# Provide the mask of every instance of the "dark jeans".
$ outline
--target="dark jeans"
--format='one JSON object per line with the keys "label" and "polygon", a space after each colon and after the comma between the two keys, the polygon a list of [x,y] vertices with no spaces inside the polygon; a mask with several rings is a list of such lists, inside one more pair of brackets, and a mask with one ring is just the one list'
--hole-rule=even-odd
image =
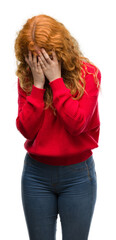
{"label": "dark jeans", "polygon": [[26,153],[23,168],[21,180],[21,191],[22,201],[26,223],[30,240],[56,240],[56,231],[57,219],[58,213],[60,218],[62,233],[62,240],[87,240],[88,238],[91,223],[97,196],[97,178],[95,168],[95,163],[92,155],[85,161],[75,164],[64,166],[55,166],[42,163],[30,157],[27,151]]}

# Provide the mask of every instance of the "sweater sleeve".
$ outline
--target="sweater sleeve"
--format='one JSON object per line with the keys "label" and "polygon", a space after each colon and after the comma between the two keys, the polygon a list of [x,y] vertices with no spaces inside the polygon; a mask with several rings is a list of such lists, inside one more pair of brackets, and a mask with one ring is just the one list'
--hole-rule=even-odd
{"label": "sweater sleeve", "polygon": [[30,140],[33,140],[35,136],[41,127],[43,121],[44,113],[43,109],[44,107],[44,102],[43,97],[45,90],[45,89],[38,88],[33,85],[31,93],[28,97],[25,91],[20,87],[19,79],[18,77],[18,82],[17,86],[18,90],[18,115],[16,119],[16,126],[17,128],[24,137]]}
{"label": "sweater sleeve", "polygon": [[[90,121],[94,113],[96,106],[98,98],[99,91],[96,84],[94,80],[93,74],[89,74],[87,73],[85,78],[86,82],[86,85],[85,90],[86,90],[88,94],[84,93],[82,97],[78,100],[73,100],[69,89],[66,87],[62,77],[54,80],[50,82],[49,83],[52,89],[53,95],[53,99],[54,105],[61,119],[64,123],[64,126],[68,132],[72,135],[78,135],[82,133],[83,132],[87,131],[88,124]],[[99,69],[98,68],[98,72],[97,76],[99,80],[99,84],[101,81],[101,73]]]}

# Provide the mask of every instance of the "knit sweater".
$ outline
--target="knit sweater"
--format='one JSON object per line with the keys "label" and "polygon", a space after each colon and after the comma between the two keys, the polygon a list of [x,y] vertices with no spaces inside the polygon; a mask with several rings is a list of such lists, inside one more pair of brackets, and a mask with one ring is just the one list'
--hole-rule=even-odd
{"label": "knit sweater", "polygon": [[[44,101],[44,94],[47,89],[38,88],[34,85],[32,85],[32,90],[30,95],[27,95],[25,91],[20,87],[19,77],[17,83],[18,89],[18,115],[16,119],[16,126],[19,131],[26,139],[24,147],[31,157],[36,160],[43,163],[51,165],[68,165],[78,163],[84,161],[88,158],[93,154],[92,149],[99,147],[98,143],[99,139],[100,127],[100,119],[99,114],[98,101],[99,91],[96,84],[94,80],[93,74],[95,71],[95,67],[89,63],[83,62],[83,67],[85,70],[85,65],[87,66],[87,70],[85,76],[86,85],[85,88],[86,91],[78,101],[71,98],[76,95],[71,95],[70,89],[66,87],[64,82],[63,77],[55,79],[49,83],[52,90],[53,96],[53,105],[56,110],[56,117],[53,113],[53,110],[49,107],[48,109],[44,109],[45,104]],[[101,83],[101,73],[98,68],[98,75],[99,83]],[[81,71],[82,75],[83,78],[83,71]],[[87,73],[90,72],[91,74]]]}

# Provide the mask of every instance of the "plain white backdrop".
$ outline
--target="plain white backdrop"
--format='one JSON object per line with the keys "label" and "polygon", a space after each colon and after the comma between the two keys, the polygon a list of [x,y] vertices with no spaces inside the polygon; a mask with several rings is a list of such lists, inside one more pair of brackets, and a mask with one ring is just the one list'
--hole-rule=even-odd
{"label": "plain white backdrop", "polygon": [[[0,110],[1,116],[0,133],[1,137],[0,144],[0,215],[0,239],[5,240],[11,239],[14,240],[29,240],[21,199],[21,177],[24,159],[26,152],[24,148],[24,143],[26,139],[17,131],[15,123],[18,111],[17,78],[15,74],[16,68],[16,62],[14,50],[14,43],[16,36],[16,32],[20,30],[27,19],[40,14],[47,14],[63,23],[70,32],[77,40],[84,55],[92,61],[100,69],[102,77],[101,82],[102,91],[99,96],[99,109],[101,124],[101,128],[99,142],[99,147],[93,150],[93,154],[96,168],[98,189],[97,190],[97,199],[89,235],[89,240],[107,240],[116,239],[116,186],[115,188],[116,180],[116,105],[116,31],[116,23],[115,0],[106,1],[102,0],[74,1],[62,1],[44,0],[40,1],[34,0],[30,1],[3,1],[0,11],[0,64],[1,68],[0,75]],[[60,219],[58,215],[57,223],[56,240],[62,240]]]}

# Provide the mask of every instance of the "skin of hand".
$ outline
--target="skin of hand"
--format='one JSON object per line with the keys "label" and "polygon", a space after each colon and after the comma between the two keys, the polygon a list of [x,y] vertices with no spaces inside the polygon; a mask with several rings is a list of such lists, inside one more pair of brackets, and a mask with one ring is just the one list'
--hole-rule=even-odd
{"label": "skin of hand", "polygon": [[25,60],[30,67],[31,69],[34,81],[35,86],[36,85],[40,84],[44,85],[45,81],[45,77],[44,73],[42,69],[39,60],[37,63],[37,58],[34,54],[33,58],[30,50],[29,52],[28,55],[28,57],[25,56]]}
{"label": "skin of hand", "polygon": [[50,82],[58,78],[61,78],[61,62],[58,62],[57,57],[55,51],[52,51],[52,56],[53,60],[51,59],[47,53],[44,48],[41,48],[41,51],[39,51],[39,55],[38,59],[40,63],[42,69],[45,75],[49,81]]}

